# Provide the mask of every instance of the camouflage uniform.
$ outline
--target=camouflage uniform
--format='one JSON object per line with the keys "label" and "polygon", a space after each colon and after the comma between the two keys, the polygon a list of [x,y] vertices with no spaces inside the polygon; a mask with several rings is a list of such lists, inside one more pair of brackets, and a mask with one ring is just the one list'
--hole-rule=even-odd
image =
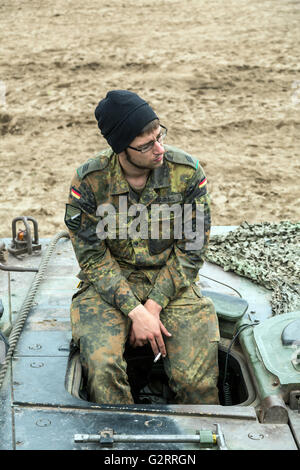
{"label": "camouflage uniform", "polygon": [[[71,183],[69,202],[66,207],[65,220],[81,270],[79,277],[82,281],[81,289],[74,296],[71,308],[72,337],[80,346],[82,362],[88,374],[88,387],[91,400],[98,403],[133,403],[126,373],[126,365],[123,355],[131,324],[127,313],[148,299],[152,299],[162,306],[160,318],[167,330],[173,334],[171,338],[164,337],[167,353],[164,364],[171,388],[175,393],[175,403],[191,404],[218,402],[217,381],[218,374],[217,351],[219,336],[217,317],[212,302],[203,296],[195,282],[198,278],[198,272],[203,263],[203,255],[208,243],[210,224],[209,197],[206,190],[206,179],[199,162],[189,155],[173,147],[165,146],[166,151],[162,166],[152,171],[140,197],[134,192],[123,175],[117,156],[111,149],[102,152],[79,168]],[[180,240],[175,233],[177,214],[170,212],[167,218],[171,219],[170,234],[167,239],[162,239],[161,224],[159,239],[151,238],[151,226],[156,220],[149,208],[155,204],[165,204],[170,207],[174,204],[192,204],[191,223],[194,229],[196,222],[196,206],[204,212],[204,242],[199,249],[187,249],[185,232]],[[149,234],[133,239],[125,235],[126,231],[136,220],[136,212],[130,213],[130,208],[139,203],[147,207]],[[101,218],[96,208],[112,205],[118,215],[112,236],[101,240],[97,234]],[[125,197],[127,218],[125,219],[119,196]]]}

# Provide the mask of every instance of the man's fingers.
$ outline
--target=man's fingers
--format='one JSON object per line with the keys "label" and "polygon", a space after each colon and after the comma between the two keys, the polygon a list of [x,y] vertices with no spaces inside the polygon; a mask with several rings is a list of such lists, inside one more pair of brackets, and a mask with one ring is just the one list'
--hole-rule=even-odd
{"label": "man's fingers", "polygon": [[166,355],[166,350],[164,342],[161,334],[160,334],[153,338],[154,339],[149,340],[154,354],[156,357],[158,353],[161,352],[162,356],[165,357]]}
{"label": "man's fingers", "polygon": [[160,352],[157,344],[155,339],[151,339],[153,340],[149,340],[152,350],[155,356],[158,356],[156,355]]}
{"label": "man's fingers", "polygon": [[160,322],[160,327],[163,334],[169,337],[173,336],[172,335],[165,327],[161,321]]}
{"label": "man's fingers", "polygon": [[163,338],[163,334],[170,337],[171,335],[160,321],[159,316],[155,315],[151,313],[143,306],[139,305],[129,313],[129,317],[132,321],[132,327],[133,335],[130,336],[130,342],[135,346],[141,346],[145,344],[145,342],[149,341],[154,354],[156,357],[158,353],[161,352],[162,356],[166,358],[166,349]]}

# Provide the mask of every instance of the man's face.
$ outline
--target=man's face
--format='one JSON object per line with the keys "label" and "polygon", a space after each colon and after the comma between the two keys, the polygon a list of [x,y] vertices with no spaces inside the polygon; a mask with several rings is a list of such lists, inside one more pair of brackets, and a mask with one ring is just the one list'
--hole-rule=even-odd
{"label": "man's face", "polygon": [[128,162],[137,168],[142,169],[153,169],[158,167],[163,164],[163,157],[165,150],[163,144],[158,142],[157,140],[161,134],[162,129],[159,125],[158,128],[154,130],[150,133],[142,136],[138,136],[130,143],[130,147],[134,147],[138,149],[143,147],[148,144],[154,141],[154,145],[151,149],[144,153],[130,148],[125,149],[125,153]]}

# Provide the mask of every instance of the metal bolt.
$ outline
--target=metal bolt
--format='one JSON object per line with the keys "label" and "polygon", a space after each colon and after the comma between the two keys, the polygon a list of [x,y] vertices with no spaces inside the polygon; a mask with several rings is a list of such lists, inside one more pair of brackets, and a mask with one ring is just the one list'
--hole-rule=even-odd
{"label": "metal bolt", "polygon": [[42,348],[43,347],[39,344],[35,344],[27,347],[29,348],[27,349],[34,350],[38,350]]}
{"label": "metal bolt", "polygon": [[41,418],[36,421],[36,425],[40,427],[46,427],[50,425],[51,425],[51,421],[47,419]]}
{"label": "metal bolt", "polygon": [[30,364],[30,367],[35,368],[40,368],[44,366],[44,363],[42,362],[34,362]]}
{"label": "metal bolt", "polygon": [[162,421],[161,421],[157,419],[152,419],[145,421],[145,423],[144,424],[148,427],[158,427],[162,426]]}
{"label": "metal bolt", "polygon": [[249,433],[248,436],[250,439],[255,440],[260,440],[264,438],[264,435],[263,434]]}

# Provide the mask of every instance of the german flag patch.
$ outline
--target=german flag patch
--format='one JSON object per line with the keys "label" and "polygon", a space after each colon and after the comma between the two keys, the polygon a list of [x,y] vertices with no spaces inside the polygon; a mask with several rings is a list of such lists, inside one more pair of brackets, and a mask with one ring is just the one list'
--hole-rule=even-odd
{"label": "german flag patch", "polygon": [[64,221],[66,225],[70,230],[74,231],[79,229],[81,224],[81,220],[82,214],[81,210],[77,207],[73,206],[69,204],[66,204],[66,208]]}
{"label": "german flag patch", "polygon": [[71,195],[78,200],[81,198],[81,194],[78,190],[73,187],[71,189]]}
{"label": "german flag patch", "polygon": [[207,179],[205,176],[199,183],[198,187],[201,188],[203,188],[207,183]]}

